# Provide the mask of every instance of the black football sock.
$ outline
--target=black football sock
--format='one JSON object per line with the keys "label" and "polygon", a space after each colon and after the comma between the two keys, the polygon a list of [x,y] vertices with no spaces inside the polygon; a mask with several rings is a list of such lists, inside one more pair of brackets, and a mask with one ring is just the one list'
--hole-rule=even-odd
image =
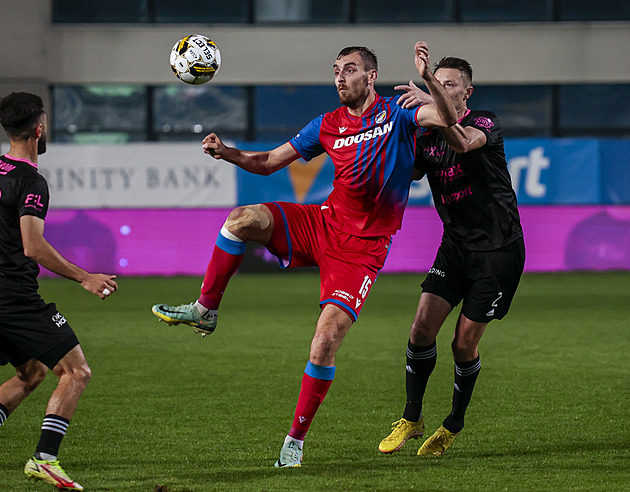
{"label": "black football sock", "polygon": [[40,439],[36,449],[36,457],[41,453],[57,457],[61,442],[67,430],[69,424],[69,420],[53,414],[45,415],[41,430]]}
{"label": "black football sock", "polygon": [[413,422],[419,421],[422,414],[422,402],[428,380],[436,365],[437,355],[436,343],[425,347],[418,346],[409,341],[406,356],[406,404],[403,416],[406,420]]}
{"label": "black football sock", "polygon": [[476,380],[481,368],[479,356],[470,362],[460,363],[455,360],[455,372],[453,398],[453,402],[451,414],[444,420],[443,425],[449,432],[458,433],[464,428],[464,416],[472,395]]}

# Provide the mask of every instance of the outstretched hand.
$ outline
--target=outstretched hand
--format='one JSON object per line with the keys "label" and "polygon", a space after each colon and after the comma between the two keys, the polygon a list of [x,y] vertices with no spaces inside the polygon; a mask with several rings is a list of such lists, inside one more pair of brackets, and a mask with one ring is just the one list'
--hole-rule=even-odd
{"label": "outstretched hand", "polygon": [[421,77],[424,79],[430,74],[430,62],[428,46],[426,42],[420,41],[415,44],[414,50],[415,56],[415,64]]}
{"label": "outstretched hand", "polygon": [[433,98],[428,94],[416,86],[413,81],[409,81],[409,85],[398,85],[393,88],[396,90],[401,90],[406,92],[401,95],[397,102],[397,104],[406,109],[412,108],[424,104],[433,104]]}
{"label": "outstretched hand", "polygon": [[102,299],[106,298],[118,289],[118,285],[115,281],[116,276],[98,273],[99,274],[91,274],[90,272],[80,284],[88,291],[96,295]]}

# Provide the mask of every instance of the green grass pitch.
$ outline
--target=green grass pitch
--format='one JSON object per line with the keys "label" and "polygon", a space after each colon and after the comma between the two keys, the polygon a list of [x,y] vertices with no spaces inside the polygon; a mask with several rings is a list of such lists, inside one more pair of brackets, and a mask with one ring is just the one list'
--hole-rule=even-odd
{"label": "green grass pitch", "polygon": [[[382,275],[375,285],[358,322],[351,329],[337,356],[337,376],[306,438],[303,467],[296,469],[276,469],[272,467],[291,422],[318,312],[319,281],[316,273],[237,274],[225,295],[216,332],[203,340],[186,327],[170,327],[151,316],[150,306],[156,302],[183,303],[196,298],[201,278],[119,278],[120,290],[104,303],[64,278],[41,280],[43,298],[55,302],[77,332],[93,372],[93,378],[82,398],[61,449],[60,460],[70,475],[89,491],[154,491],[158,485],[171,492],[236,491],[444,491],[545,490],[617,491],[630,489],[630,273],[525,274],[510,313],[504,320],[491,323],[481,343],[482,370],[467,414],[466,427],[443,458],[416,457],[420,441],[411,441],[395,455],[381,455],[376,447],[403,411],[405,347],[419,292],[420,275]],[[21,471],[37,442],[45,405],[57,379],[52,374],[0,429],[0,490],[12,492],[54,490],[50,485],[28,482]],[[451,315],[438,338],[438,365],[429,383],[424,408],[428,434],[433,432],[450,410],[453,370],[450,343],[456,314]],[[1,381],[13,375],[11,366],[0,367]]]}

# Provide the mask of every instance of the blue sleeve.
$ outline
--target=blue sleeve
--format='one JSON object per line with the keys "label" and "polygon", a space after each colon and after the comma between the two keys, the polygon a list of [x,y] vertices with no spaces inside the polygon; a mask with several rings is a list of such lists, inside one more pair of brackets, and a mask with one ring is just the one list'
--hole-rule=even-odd
{"label": "blue sleeve", "polygon": [[295,136],[289,142],[292,146],[300,155],[304,160],[308,161],[324,152],[323,148],[320,141],[320,131],[323,115],[321,115],[314,119],[308,124]]}
{"label": "blue sleeve", "polygon": [[418,128],[422,134],[428,133],[429,129],[419,126],[417,120],[417,113],[423,104],[413,108],[407,109],[398,106],[397,102],[400,97],[400,95],[393,97],[392,103],[397,107],[398,107],[407,125],[412,128]]}

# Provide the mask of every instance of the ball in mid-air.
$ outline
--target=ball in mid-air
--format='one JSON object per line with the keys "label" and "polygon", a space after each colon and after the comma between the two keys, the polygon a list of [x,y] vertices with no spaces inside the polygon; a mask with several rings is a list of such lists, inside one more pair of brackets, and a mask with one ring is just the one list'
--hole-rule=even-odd
{"label": "ball in mid-air", "polygon": [[221,63],[221,55],[219,49],[215,43],[206,36],[197,34],[193,34],[185,37],[177,42],[173,47],[170,54],[170,64],[173,71],[180,80],[189,84],[197,85],[205,83],[211,80],[218,71]]}

